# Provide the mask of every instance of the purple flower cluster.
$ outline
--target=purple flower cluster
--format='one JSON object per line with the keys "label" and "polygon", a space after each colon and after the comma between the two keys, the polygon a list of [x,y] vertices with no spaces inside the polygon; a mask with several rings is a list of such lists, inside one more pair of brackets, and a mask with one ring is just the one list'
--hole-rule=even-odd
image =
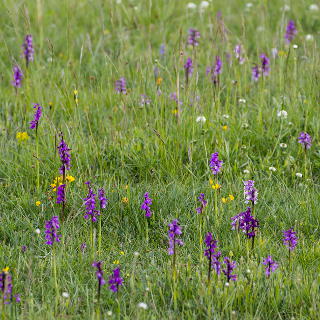
{"label": "purple flower cluster", "polygon": [[28,67],[30,61],[33,61],[33,57],[34,53],[33,44],[32,36],[30,35],[26,35],[25,40],[22,46],[23,50],[23,54],[26,61],[26,66]]}
{"label": "purple flower cluster", "polygon": [[189,32],[188,43],[188,44],[193,46],[194,47],[199,45],[199,42],[196,40],[200,38],[200,32],[195,29],[191,28],[190,28],[188,32]]}
{"label": "purple flower cluster", "polygon": [[180,100],[179,102],[178,97],[176,92],[172,92],[171,94],[170,92],[170,99],[176,102],[177,104],[181,105],[184,103]]}
{"label": "purple flower cluster", "polygon": [[21,83],[23,78],[23,74],[21,70],[17,64],[15,67],[14,65],[13,72],[13,79],[12,84],[15,88],[19,88],[21,87]]}
{"label": "purple flower cluster", "polygon": [[270,60],[263,52],[260,56],[261,62],[261,66],[257,65],[253,66],[252,71],[252,80],[256,82],[257,81],[258,81],[261,75],[266,76],[268,76],[270,72]]}
{"label": "purple flower cluster", "polygon": [[64,203],[65,201],[65,189],[66,185],[64,184],[62,184],[57,187],[57,198],[56,202],[57,204]]}
{"label": "purple flower cluster", "polygon": [[216,56],[215,63],[212,67],[207,67],[206,72],[207,76],[209,74],[211,75],[211,79],[215,85],[219,83],[219,75],[221,74],[222,70],[222,61],[220,57],[221,56]]}
{"label": "purple flower cluster", "polygon": [[112,275],[110,275],[108,283],[110,284],[109,289],[114,292],[117,292],[119,290],[119,286],[123,285],[123,279],[120,274],[120,268],[116,268],[115,270],[114,268]]}
{"label": "purple flower cluster", "polygon": [[176,244],[183,246],[184,244],[182,240],[176,237],[182,234],[181,228],[177,219],[176,219],[171,222],[173,223],[168,224],[169,229],[168,232],[169,242],[169,246],[168,251],[169,255],[173,255],[175,254],[175,250]]}
{"label": "purple flower cluster", "polygon": [[103,188],[102,188],[98,190],[98,196],[100,203],[100,207],[101,209],[105,209],[107,205],[108,201],[108,200],[105,196],[105,192]]}
{"label": "purple flower cluster", "polygon": [[140,105],[143,106],[150,105],[151,101],[150,97],[149,99],[147,95],[143,94],[141,94],[141,96]]}
{"label": "purple flower cluster", "polygon": [[199,214],[201,214],[206,206],[207,206],[207,200],[206,202],[204,193],[201,193],[198,198],[198,200],[200,203],[200,207],[196,208],[196,212]]}
{"label": "purple flower cluster", "polygon": [[10,304],[14,298],[16,302],[20,302],[20,296],[19,294],[13,295],[12,292],[13,287],[12,283],[12,279],[11,275],[8,271],[4,270],[0,273],[0,291],[2,294],[2,300],[4,304]]}
{"label": "purple flower cluster", "polygon": [[145,212],[145,217],[150,218],[152,214],[152,212],[150,206],[152,204],[152,200],[149,196],[149,194],[147,191],[144,195],[145,200],[144,201],[141,206],[141,210],[144,210]]}
{"label": "purple flower cluster", "polygon": [[127,93],[126,84],[126,79],[123,77],[121,78],[115,82],[115,90],[119,93],[125,94]]}
{"label": "purple flower cluster", "polygon": [[100,261],[96,261],[98,262],[93,262],[92,265],[94,267],[97,269],[96,274],[96,275],[98,282],[98,291],[100,291],[101,286],[102,286],[106,283],[103,277],[102,263],[104,262]]}
{"label": "purple flower cluster", "polygon": [[65,142],[62,135],[61,134],[61,139],[59,144],[57,148],[58,148],[58,150],[62,166],[61,166],[59,170],[62,175],[65,175],[66,171],[66,170],[70,170],[71,164],[70,166],[71,159],[70,152],[71,150]]}
{"label": "purple flower cluster", "polygon": [[304,146],[305,150],[310,149],[312,144],[312,140],[311,136],[307,133],[305,132],[301,132],[298,138],[298,142]]}
{"label": "purple flower cluster", "polygon": [[223,164],[223,161],[218,159],[219,154],[220,153],[216,152],[212,154],[211,157],[209,164],[210,167],[213,174],[216,175],[220,172]]}
{"label": "purple flower cluster", "polygon": [[186,84],[188,84],[189,80],[189,76],[191,76],[193,72],[193,63],[191,58],[189,57],[188,57],[186,62],[184,66],[185,72]]}
{"label": "purple flower cluster", "polygon": [[[221,266],[219,259],[221,257],[221,253],[220,251],[216,251],[217,247],[217,240],[213,240],[213,238],[212,233],[208,232],[206,235],[205,240],[206,248],[204,252],[204,256],[206,256],[209,262],[209,274],[212,266],[215,270],[218,275],[220,274]],[[210,275],[207,276],[210,277]]]}
{"label": "purple flower cluster", "polygon": [[231,221],[232,230],[241,230],[246,234],[247,238],[254,238],[256,235],[256,230],[259,226],[259,221],[252,216],[251,213],[251,209],[249,206],[246,211],[242,212],[235,216],[231,218],[232,222]]}
{"label": "purple flower cluster", "polygon": [[278,268],[278,264],[274,261],[273,260],[271,256],[268,256],[263,262],[263,263],[266,267],[265,272],[266,276],[269,277],[271,273],[272,272],[273,272]]}
{"label": "purple flower cluster", "polygon": [[229,284],[230,280],[235,281],[237,280],[237,276],[236,274],[232,274],[233,271],[236,267],[236,263],[235,261],[231,261],[230,258],[226,257],[224,259],[225,269],[222,269],[222,271],[225,275],[227,277],[227,281]]}
{"label": "purple flower cluster", "polygon": [[292,229],[294,228],[291,228],[283,232],[284,236],[283,241],[284,245],[288,247],[287,248],[291,251],[294,250],[297,245],[298,239],[296,235],[296,232]]}
{"label": "purple flower cluster", "polygon": [[286,28],[285,38],[287,43],[289,44],[294,38],[297,33],[297,30],[295,24],[293,20],[289,20],[289,21]]}
{"label": "purple flower cluster", "polygon": [[60,242],[60,235],[58,235],[58,230],[60,227],[59,220],[58,216],[53,216],[51,220],[45,222],[45,234],[46,244],[51,245],[55,244],[53,243],[56,242]]}
{"label": "purple flower cluster", "polygon": [[258,81],[258,78],[259,80],[261,73],[260,75],[260,70],[258,65],[256,65],[252,67],[252,80],[254,81]]}
{"label": "purple flower cluster", "polygon": [[33,108],[37,110],[35,111],[34,115],[34,119],[29,123],[30,125],[30,129],[35,129],[37,130],[40,118],[41,118],[42,112],[42,107],[38,104],[34,104]]}
{"label": "purple flower cluster", "polygon": [[86,212],[84,216],[85,219],[89,219],[87,218],[91,217],[92,222],[96,222],[97,220],[97,216],[101,215],[100,214],[100,211],[96,209],[96,194],[94,193],[92,187],[91,189],[90,181],[85,182],[85,183],[88,187],[88,192],[87,197],[83,199],[86,207]]}
{"label": "purple flower cluster", "polygon": [[243,181],[244,187],[244,191],[245,203],[247,203],[251,202],[253,205],[257,203],[258,197],[258,192],[256,188],[254,188],[254,183],[256,183],[252,180],[247,180],[249,181]]}
{"label": "purple flower cluster", "polygon": [[242,46],[239,44],[235,46],[234,50],[235,56],[239,63],[239,64],[243,64],[245,60],[245,59],[242,54],[243,54],[242,50]]}

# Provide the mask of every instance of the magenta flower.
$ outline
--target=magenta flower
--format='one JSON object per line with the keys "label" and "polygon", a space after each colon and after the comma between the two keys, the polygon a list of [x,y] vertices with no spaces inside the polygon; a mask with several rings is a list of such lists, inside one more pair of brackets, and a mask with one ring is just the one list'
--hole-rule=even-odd
{"label": "magenta flower", "polygon": [[26,66],[28,67],[30,61],[33,61],[34,55],[33,43],[32,36],[30,35],[26,35],[25,40],[22,46],[23,50],[23,55],[26,61]]}
{"label": "magenta flower", "polygon": [[100,299],[101,287],[106,283],[103,277],[102,263],[104,263],[101,261],[96,261],[98,262],[93,262],[92,265],[94,267],[97,269],[96,274],[96,275],[98,282],[98,300]]}
{"label": "magenta flower", "polygon": [[65,198],[65,189],[66,185],[64,184],[62,184],[57,187],[57,198],[56,202],[57,204],[64,203],[66,199]]}
{"label": "magenta flower", "polygon": [[150,206],[152,204],[152,200],[149,196],[149,194],[147,191],[144,195],[145,200],[144,201],[141,206],[141,210],[144,210],[145,212],[145,217],[150,218],[152,214],[152,212]]}
{"label": "magenta flower", "polygon": [[59,220],[58,216],[53,216],[51,220],[46,221],[45,226],[45,234],[46,244],[51,245],[55,244],[53,243],[56,242],[60,242],[61,235],[58,235],[58,230],[60,227]]}
{"label": "magenta flower", "polygon": [[105,209],[107,205],[108,201],[108,200],[105,196],[105,192],[103,188],[102,188],[98,190],[98,196],[100,203],[100,207],[101,209]]}
{"label": "magenta flower", "polygon": [[126,84],[126,79],[123,77],[121,78],[115,82],[115,90],[119,93],[125,94],[127,93]]}
{"label": "magenta flower", "polygon": [[288,24],[287,25],[285,36],[286,42],[289,44],[294,38],[297,33],[297,30],[295,24],[293,20],[289,20]]}
{"label": "magenta flower", "polygon": [[201,214],[206,206],[207,206],[207,200],[206,202],[204,193],[200,193],[199,198],[198,196],[198,200],[200,203],[200,207],[196,208],[196,212],[199,214]]}
{"label": "magenta flower", "polygon": [[222,72],[222,61],[220,57],[221,56],[216,56],[215,62],[213,66],[211,67],[207,67],[206,72],[207,76],[209,74],[211,75],[211,79],[215,85],[219,83],[219,76]]}
{"label": "magenta flower", "polygon": [[70,152],[71,150],[65,142],[63,138],[63,136],[61,133],[61,139],[59,144],[57,148],[58,148],[58,150],[62,166],[61,166],[59,170],[62,175],[65,176],[66,170],[70,170],[71,164],[71,159]]}
{"label": "magenta flower", "polygon": [[219,260],[221,253],[220,251],[216,251],[217,247],[217,240],[213,240],[213,238],[212,233],[208,232],[206,235],[205,240],[206,248],[204,252],[204,254],[207,258],[209,263],[208,266],[208,281],[210,280],[211,270],[213,266],[215,270],[218,275],[220,274],[221,264]]}
{"label": "magenta flower", "polygon": [[270,71],[270,60],[264,53],[260,55],[261,63],[261,71],[264,76],[268,76]]}
{"label": "magenta flower", "polygon": [[237,276],[236,274],[232,274],[234,269],[236,268],[236,263],[235,261],[231,261],[230,258],[226,257],[224,259],[225,269],[222,269],[223,274],[224,273],[227,278],[227,281],[229,284],[230,280],[235,281],[237,280]]}
{"label": "magenta flower", "polygon": [[257,203],[258,197],[258,192],[256,188],[254,188],[254,183],[256,183],[252,180],[247,180],[249,181],[243,181],[244,187],[244,191],[245,203],[247,203],[251,202],[252,204],[253,205]]}
{"label": "magenta flower", "polygon": [[259,67],[258,65],[254,65],[256,66],[252,67],[252,80],[255,82],[257,82],[259,79],[261,75],[260,72]]}
{"label": "magenta flower", "polygon": [[15,67],[14,65],[13,72],[13,78],[12,85],[16,88],[20,88],[21,86],[21,85],[23,78],[23,74],[19,66],[17,64]]}
{"label": "magenta flower", "polygon": [[34,104],[33,108],[37,110],[35,111],[34,115],[34,119],[29,123],[30,125],[30,129],[36,129],[36,132],[39,124],[39,121],[41,117],[42,113],[42,107],[38,104]]}
{"label": "magenta flower", "polygon": [[220,153],[216,152],[212,154],[211,157],[209,164],[209,168],[210,167],[213,174],[216,175],[220,172],[223,164],[223,161],[221,160],[219,160],[219,154]]}
{"label": "magenta flower", "polygon": [[86,208],[86,212],[84,216],[85,219],[88,219],[90,216],[92,222],[96,222],[97,221],[97,217],[100,215],[100,211],[96,209],[96,195],[93,191],[90,184],[90,181],[85,182],[85,183],[88,187],[88,192],[87,197],[83,199]]}
{"label": "magenta flower", "polygon": [[293,251],[297,245],[298,241],[298,239],[296,235],[296,232],[292,229],[294,228],[291,228],[283,232],[284,236],[283,241],[284,245],[290,250],[288,251]]}
{"label": "magenta flower", "polygon": [[168,251],[169,255],[173,255],[175,254],[176,244],[183,246],[184,244],[182,240],[177,238],[178,235],[179,237],[182,233],[181,228],[177,219],[174,219],[171,224],[170,222],[168,225],[169,229],[168,232],[169,242],[169,246]]}
{"label": "magenta flower", "polygon": [[238,60],[239,64],[243,64],[245,60],[245,58],[243,56],[242,46],[239,44],[237,45],[236,45],[234,49],[235,57]]}
{"label": "magenta flower", "polygon": [[188,85],[189,80],[189,76],[191,76],[193,72],[193,63],[191,58],[189,57],[188,57],[186,62],[184,66],[185,72],[186,85],[187,83]]}
{"label": "magenta flower", "polygon": [[191,28],[190,28],[188,32],[189,32],[188,43],[189,44],[193,46],[194,47],[199,45],[199,42],[196,40],[200,38],[200,32],[195,29]]}
{"label": "magenta flower", "polygon": [[265,273],[268,279],[270,276],[271,272],[273,272],[278,268],[278,264],[274,261],[273,261],[271,256],[268,256],[263,262],[263,263],[266,267]]}
{"label": "magenta flower", "polygon": [[108,283],[110,284],[109,289],[114,292],[118,292],[119,288],[119,286],[123,285],[123,279],[120,274],[120,268],[115,268],[117,269],[114,269],[112,274],[109,278],[109,279]]}
{"label": "magenta flower", "polygon": [[301,132],[298,138],[298,142],[304,146],[305,150],[310,149],[312,144],[312,138],[309,134],[305,132]]}
{"label": "magenta flower", "polygon": [[13,295],[12,293],[13,289],[12,278],[11,274],[8,271],[4,270],[1,272],[0,273],[0,292],[2,295],[2,300],[4,304],[10,304],[14,298],[16,302],[20,302],[20,296],[19,294]]}

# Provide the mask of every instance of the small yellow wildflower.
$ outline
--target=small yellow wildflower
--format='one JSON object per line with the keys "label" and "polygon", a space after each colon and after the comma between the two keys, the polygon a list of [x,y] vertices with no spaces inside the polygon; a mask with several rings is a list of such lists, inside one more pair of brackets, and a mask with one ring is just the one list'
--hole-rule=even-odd
{"label": "small yellow wildflower", "polygon": [[156,85],[159,86],[160,86],[163,80],[161,77],[158,77],[156,80]]}
{"label": "small yellow wildflower", "polygon": [[234,255],[232,251],[230,251],[229,254],[230,258],[231,257]]}
{"label": "small yellow wildflower", "polygon": [[122,203],[128,204],[129,200],[127,197],[123,197],[122,199]]}
{"label": "small yellow wildflower", "polygon": [[125,254],[124,251],[120,251],[120,255],[124,255]]}
{"label": "small yellow wildflower", "polygon": [[54,105],[53,104],[52,102],[49,102],[49,106],[50,108]]}
{"label": "small yellow wildflower", "polygon": [[36,206],[40,206],[41,205],[41,201],[37,201],[35,202]]}
{"label": "small yellow wildflower", "polygon": [[222,203],[227,203],[228,201],[228,199],[223,197],[222,200],[221,198]]}
{"label": "small yellow wildflower", "polygon": [[280,57],[284,57],[288,55],[287,54],[285,51],[281,50],[278,52],[278,54]]}
{"label": "small yellow wildflower", "polygon": [[26,132],[17,132],[16,134],[16,138],[19,142],[26,141],[29,139],[28,133]]}
{"label": "small yellow wildflower", "polygon": [[172,114],[177,115],[178,113],[178,109],[174,109],[173,111],[172,109]]}
{"label": "small yellow wildflower", "polygon": [[226,125],[222,126],[222,129],[226,131],[227,129],[228,131],[228,127],[229,126]]}
{"label": "small yellow wildflower", "polygon": [[229,193],[229,197],[230,201],[233,201],[234,200],[234,196],[230,194]]}
{"label": "small yellow wildflower", "polygon": [[76,180],[75,179],[73,176],[69,175],[68,176],[67,174],[66,179],[68,182],[72,182]]}
{"label": "small yellow wildflower", "polygon": [[124,188],[126,190],[130,187],[127,185],[125,185]]}
{"label": "small yellow wildflower", "polygon": [[119,260],[115,260],[116,261],[112,261],[114,262],[112,263],[117,265],[121,262]]}
{"label": "small yellow wildflower", "polygon": [[78,95],[78,90],[74,90],[73,92],[75,97],[76,96]]}
{"label": "small yellow wildflower", "polygon": [[213,184],[212,187],[212,189],[217,190],[221,188],[221,185],[217,183],[218,184]]}
{"label": "small yellow wildflower", "polygon": [[10,267],[6,267],[1,270],[5,273],[8,273],[10,269],[8,268]]}

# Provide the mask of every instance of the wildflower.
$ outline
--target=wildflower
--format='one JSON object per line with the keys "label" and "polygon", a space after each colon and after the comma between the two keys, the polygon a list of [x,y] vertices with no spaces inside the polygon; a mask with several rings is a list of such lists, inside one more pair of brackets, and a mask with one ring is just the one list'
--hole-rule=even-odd
{"label": "wildflower", "polygon": [[117,265],[121,263],[120,262],[119,260],[115,260],[114,259],[113,264]]}
{"label": "wildflower", "polygon": [[187,5],[187,9],[196,9],[197,5],[193,3],[188,3]]}
{"label": "wildflower", "polygon": [[246,169],[244,170],[243,171],[244,174],[249,174],[250,172],[250,171]]}
{"label": "wildflower", "polygon": [[65,196],[65,189],[66,185],[64,184],[62,184],[58,186],[57,191],[57,198],[56,202],[57,204],[64,203],[66,201]]}
{"label": "wildflower", "polygon": [[156,85],[159,86],[160,86],[163,80],[163,78],[159,77],[156,79]]}
{"label": "wildflower", "polygon": [[304,146],[305,150],[310,149],[312,144],[312,140],[311,136],[307,133],[305,132],[301,132],[298,138],[298,142]]}
{"label": "wildflower", "polygon": [[319,10],[319,6],[316,4],[312,4],[309,6],[309,10],[312,11],[318,11]]}
{"label": "wildflower", "polygon": [[125,94],[127,93],[126,85],[126,81],[124,77],[121,78],[115,82],[115,89],[120,95],[120,93]]}
{"label": "wildflower", "polygon": [[150,218],[152,214],[152,212],[150,208],[151,203],[152,205],[152,200],[149,196],[149,194],[147,191],[144,195],[145,200],[144,201],[141,206],[141,210],[144,210],[145,212],[145,217]]}
{"label": "wildflower", "polygon": [[100,211],[96,209],[96,193],[95,195],[90,185],[90,181],[85,182],[85,183],[88,187],[88,192],[87,197],[83,199],[86,207],[86,212],[84,216],[85,219],[88,219],[90,216],[92,222],[96,222],[97,220],[97,216],[101,215],[100,214]]}
{"label": "wildflower", "polygon": [[66,170],[70,170],[71,163],[70,165],[71,159],[70,152],[71,150],[65,142],[63,138],[63,136],[61,133],[61,139],[59,144],[57,148],[58,148],[60,158],[62,166],[61,166],[59,170],[60,172],[63,176],[64,177],[66,173]]}
{"label": "wildflower", "polygon": [[211,169],[213,174],[216,175],[220,172],[223,164],[223,161],[218,158],[219,153],[217,152],[216,152],[212,154],[211,157],[209,165]]}
{"label": "wildflower", "polygon": [[229,197],[230,201],[233,201],[234,200],[234,196],[230,194]]}
{"label": "wildflower", "polygon": [[302,178],[303,174],[302,176],[302,173],[296,173],[295,175],[297,176],[295,177]]}
{"label": "wildflower", "polygon": [[101,209],[105,209],[107,205],[108,200],[105,196],[105,192],[103,188],[102,188],[98,190],[98,196],[100,203],[100,207]]}
{"label": "wildflower", "polygon": [[21,83],[23,79],[23,74],[21,70],[17,64],[15,67],[14,65],[13,72],[13,79],[12,84],[15,88],[19,88],[21,87]]}
{"label": "wildflower", "polygon": [[277,169],[274,167],[269,167],[269,170],[273,172],[275,172]]}
{"label": "wildflower", "polygon": [[189,78],[190,75],[191,77],[193,70],[193,66],[192,59],[189,57],[188,57],[186,62],[184,66],[185,72],[186,84],[188,84]]}
{"label": "wildflower", "polygon": [[26,61],[26,66],[28,67],[30,61],[33,61],[34,55],[33,43],[32,36],[30,35],[26,35],[25,38],[25,40],[22,46],[23,50],[23,54]]}
{"label": "wildflower", "polygon": [[152,100],[148,98],[147,95],[143,94],[141,96],[140,105],[143,106],[150,105],[151,101]]}
{"label": "wildflower", "polygon": [[272,57],[275,59],[278,55],[278,49],[276,48],[272,48],[271,51]]}
{"label": "wildflower", "polygon": [[225,131],[229,128],[227,127],[229,126],[225,125],[221,127],[223,128],[222,129]]}
{"label": "wildflower", "polygon": [[298,45],[297,44],[293,44],[292,48],[293,46],[293,49],[298,49]]}
{"label": "wildflower", "polygon": [[209,2],[207,1],[202,1],[200,4],[200,9],[202,10],[208,7],[209,6]]}
{"label": "wildflower", "polygon": [[211,75],[211,79],[215,85],[219,83],[219,75],[221,74],[222,70],[222,62],[220,57],[218,56],[216,56],[215,63],[212,67],[207,67],[206,73],[208,76],[209,72]]}
{"label": "wildflower", "polygon": [[221,253],[220,251],[216,251],[217,247],[217,240],[213,240],[213,238],[212,233],[208,232],[206,235],[205,240],[206,248],[204,252],[204,256],[206,256],[208,260],[209,264],[208,271],[208,280],[210,280],[211,269],[213,266],[215,270],[218,275],[220,274],[221,264],[219,260]]}
{"label": "wildflower", "polygon": [[19,142],[26,141],[29,139],[29,136],[27,132],[17,132],[16,134],[16,138]]}
{"label": "wildflower", "polygon": [[2,293],[2,300],[4,304],[9,304],[13,301],[13,297],[14,298],[16,302],[20,302],[20,294],[12,295],[13,286],[12,281],[12,277],[10,273],[9,272],[9,268],[7,267],[5,268],[4,268],[0,274],[0,293]]}
{"label": "wildflower", "polygon": [[256,82],[260,77],[261,74],[260,73],[259,66],[258,65],[254,65],[256,66],[252,67],[252,80]]}
{"label": "wildflower", "polygon": [[224,204],[228,202],[228,199],[224,197],[221,199],[222,203],[224,203]]}
{"label": "wildflower", "polygon": [[140,302],[139,304],[138,302],[138,307],[142,309],[147,310],[148,309],[148,305],[146,303],[142,302]]}
{"label": "wildflower", "polygon": [[235,56],[239,63],[239,64],[243,64],[245,60],[245,59],[242,55],[242,46],[239,44],[235,46],[234,50]]}
{"label": "wildflower", "polygon": [[196,212],[199,214],[201,214],[206,206],[207,206],[207,202],[204,197],[205,197],[204,193],[200,193],[199,198],[198,196],[198,200],[200,203],[200,207],[196,208]]}
{"label": "wildflower", "polygon": [[212,189],[217,190],[221,188],[221,185],[217,183],[215,184],[211,178],[209,181],[209,182],[212,188]]}
{"label": "wildflower", "polygon": [[181,105],[182,103],[183,102],[178,100],[178,96],[177,96],[176,92],[172,92],[171,94],[170,92],[170,99],[175,101],[176,103]]}
{"label": "wildflower", "polygon": [[119,290],[119,286],[123,285],[123,279],[120,274],[120,268],[115,268],[117,269],[114,269],[112,274],[109,278],[108,284],[109,283],[110,284],[109,289],[114,292],[117,292]]}
{"label": "wildflower", "polygon": [[278,264],[274,261],[273,261],[271,256],[268,256],[263,262],[263,263],[266,267],[265,273],[268,278],[270,277],[271,272],[273,272],[278,268]]}
{"label": "wildflower", "polygon": [[82,243],[80,247],[80,249],[82,252],[83,254],[87,246],[86,243]]}
{"label": "wildflower", "polygon": [[278,117],[281,118],[286,119],[288,114],[287,111],[283,110],[280,110],[277,114]]}
{"label": "wildflower", "polygon": [[71,183],[71,182],[75,181],[75,178],[73,176],[69,175],[66,176],[66,181]]}
{"label": "wildflower", "polygon": [[60,227],[59,220],[58,216],[53,216],[51,220],[45,222],[45,234],[46,244],[51,245],[55,244],[53,243],[56,242],[60,242],[60,235],[58,235],[58,230]]}
{"label": "wildflower", "polygon": [[279,144],[280,148],[284,148],[283,149],[287,148],[287,144],[285,143],[281,143]]}
{"label": "wildflower", "polygon": [[127,197],[123,197],[122,199],[122,203],[127,204],[128,204],[129,200]]}
{"label": "wildflower", "polygon": [[165,53],[165,44],[161,44],[160,49],[159,51],[160,55],[164,55]]}
{"label": "wildflower", "polygon": [[41,232],[41,231],[38,227],[35,231],[36,234],[40,234]]}
{"label": "wildflower", "polygon": [[73,92],[74,98],[75,103],[78,104],[78,90],[74,90]]}
{"label": "wildflower", "polygon": [[204,122],[206,122],[206,118],[203,116],[199,116],[196,118],[196,122],[206,123]]}
{"label": "wildflower", "polygon": [[63,292],[62,295],[62,297],[67,299],[68,297],[69,299],[69,293],[67,292]]}
{"label": "wildflower", "polygon": [[33,108],[37,110],[35,111],[34,115],[34,119],[29,123],[30,125],[30,129],[35,129],[37,130],[40,118],[41,118],[42,112],[42,107],[38,104],[34,104]]}
{"label": "wildflower", "polygon": [[28,248],[26,245],[22,245],[21,247],[21,251],[24,252],[26,252]]}
{"label": "wildflower", "polygon": [[245,203],[249,203],[251,200],[252,204],[253,204],[257,203],[258,197],[258,192],[255,187],[254,189],[254,183],[256,183],[252,180],[247,180],[249,181],[243,181],[244,187],[244,191]]}
{"label": "wildflower", "polygon": [[286,42],[289,43],[292,41],[297,33],[297,30],[295,24],[293,20],[289,20],[288,24],[287,25],[285,36]]}
{"label": "wildflower", "polygon": [[183,246],[184,244],[182,240],[181,239],[177,239],[177,235],[178,236],[182,234],[181,228],[177,219],[176,219],[171,222],[173,223],[168,224],[169,229],[168,232],[169,242],[169,246],[168,251],[169,255],[174,255],[175,253],[176,244]]}
{"label": "wildflower", "polygon": [[261,63],[261,70],[263,75],[265,76],[269,75],[270,69],[270,61],[268,57],[264,54],[262,54],[260,55]]}
{"label": "wildflower", "polygon": [[293,251],[297,245],[298,239],[296,235],[296,232],[292,229],[294,228],[291,228],[283,232],[284,236],[283,241],[284,245],[290,250],[288,251]]}
{"label": "wildflower", "polygon": [[98,262],[93,262],[92,265],[94,267],[97,269],[96,274],[96,275],[98,282],[98,300],[100,299],[101,287],[106,283],[103,277],[102,262],[103,261],[96,261]]}
{"label": "wildflower", "polygon": [[245,104],[246,103],[246,99],[240,98],[239,98],[238,102],[242,104]]}
{"label": "wildflower", "polygon": [[307,34],[305,37],[306,41],[313,41],[314,40],[314,36],[311,34]]}
{"label": "wildflower", "polygon": [[235,281],[237,280],[237,275],[231,273],[233,272],[233,271],[236,267],[236,263],[235,261],[231,261],[230,258],[226,257],[224,259],[225,269],[222,270],[222,272],[226,275],[227,279],[227,283],[231,282],[230,281],[230,280]]}
{"label": "wildflower", "polygon": [[193,47],[198,46],[199,42],[196,40],[200,38],[200,32],[195,29],[191,28],[189,30],[188,44],[192,45]]}

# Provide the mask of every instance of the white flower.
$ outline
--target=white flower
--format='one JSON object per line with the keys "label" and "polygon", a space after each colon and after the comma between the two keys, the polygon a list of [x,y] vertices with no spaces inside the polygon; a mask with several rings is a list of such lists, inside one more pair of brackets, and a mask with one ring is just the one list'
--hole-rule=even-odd
{"label": "white flower", "polygon": [[248,3],[246,3],[246,8],[250,8],[254,5],[250,2]]}
{"label": "white flower", "polygon": [[204,9],[208,7],[209,6],[209,2],[207,1],[202,1],[200,4],[200,9]]}
{"label": "white flower", "polygon": [[249,174],[250,172],[250,171],[246,169],[244,170],[243,171],[244,174]]}
{"label": "white flower", "polygon": [[225,285],[227,287],[229,287],[229,282],[226,282]]}
{"label": "white flower", "polygon": [[140,255],[139,252],[135,251],[134,254],[135,257],[138,257]]}
{"label": "white flower", "polygon": [[277,115],[280,119],[281,118],[286,119],[288,114],[287,111],[283,110],[282,110],[278,112]]}
{"label": "white flower", "polygon": [[306,41],[313,41],[314,39],[313,35],[311,34],[307,34],[305,37]]}
{"label": "white flower", "polygon": [[312,4],[309,6],[309,10],[312,11],[318,11],[319,9],[318,5],[316,4]]}
{"label": "white flower", "polygon": [[287,144],[285,143],[280,143],[279,147],[280,145],[280,148],[286,149],[284,148],[287,148]]}
{"label": "white flower", "polygon": [[230,116],[227,114],[223,114],[222,116],[223,118],[228,119]]}
{"label": "white flower", "polygon": [[247,128],[250,126],[246,123],[243,123],[242,126],[242,128],[246,129]]}
{"label": "white flower", "polygon": [[252,272],[250,271],[252,270],[248,269],[245,271],[249,274]]}
{"label": "white flower", "polygon": [[69,293],[67,292],[63,292],[62,295],[62,297],[67,298],[69,298]]}
{"label": "white flower", "polygon": [[145,288],[146,291],[150,291],[150,288],[148,287]]}
{"label": "white flower", "polygon": [[274,167],[269,167],[269,170],[275,172],[277,169]]}
{"label": "white flower", "polygon": [[293,44],[293,48],[296,49],[298,48],[298,45],[297,44]]}
{"label": "white flower", "polygon": [[196,122],[200,122],[205,123],[206,122],[206,118],[203,116],[199,116],[196,118]]}
{"label": "white flower", "polygon": [[117,5],[118,4],[121,4],[122,0],[116,0]]}
{"label": "white flower", "polygon": [[276,48],[272,48],[271,50],[273,58],[276,58],[278,54],[278,49]]}
{"label": "white flower", "polygon": [[290,6],[286,4],[285,4],[282,9],[284,11],[290,11]]}
{"label": "white flower", "polygon": [[34,231],[38,234],[42,233],[40,232],[42,231],[38,228]]}
{"label": "white flower", "polygon": [[197,5],[194,3],[191,2],[187,4],[187,9],[196,9]]}
{"label": "white flower", "polygon": [[244,103],[246,103],[246,99],[241,98],[237,101],[240,103],[246,104]]}
{"label": "white flower", "polygon": [[142,302],[140,302],[139,304],[138,302],[138,307],[144,309],[144,310],[148,309],[148,307],[146,303]]}
{"label": "white flower", "polygon": [[295,175],[297,176],[295,177],[302,178],[303,174],[302,176],[302,173],[296,173]]}
{"label": "white flower", "polygon": [[107,315],[110,316],[112,316],[113,312],[112,314],[112,311],[107,311]]}

